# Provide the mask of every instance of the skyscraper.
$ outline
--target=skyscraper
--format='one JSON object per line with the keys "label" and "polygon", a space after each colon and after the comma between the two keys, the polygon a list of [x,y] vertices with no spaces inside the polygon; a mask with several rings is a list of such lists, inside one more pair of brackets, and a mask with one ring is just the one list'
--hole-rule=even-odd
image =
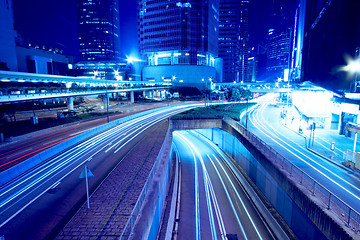
{"label": "skyscraper", "polygon": [[111,61],[119,59],[120,55],[120,41],[119,36],[120,32],[119,27],[119,0],[77,0],[78,29],[79,31],[80,57],[80,61]]}
{"label": "skyscraper", "polygon": [[248,57],[248,45],[249,41],[248,24],[248,14],[249,0],[243,0],[239,1],[231,0],[220,0],[219,29],[219,56],[224,60],[224,81],[231,82],[247,81]]}
{"label": "skyscraper", "polygon": [[289,74],[292,40],[292,34],[295,16],[295,12],[297,1],[295,0],[274,0],[272,3],[269,25],[267,55],[267,61],[266,68],[267,72],[268,80],[272,81],[278,79],[287,79]]}
{"label": "skyscraper", "polygon": [[146,59],[147,65],[143,71],[143,76],[146,80],[163,81],[163,80],[180,82],[188,85],[194,83],[206,82],[216,78],[215,65],[215,59],[218,53],[218,26],[219,0],[195,0],[183,2],[173,0],[165,1],[154,1],[138,0],[138,24],[139,46],[141,55]]}
{"label": "skyscraper", "polygon": [[17,63],[15,43],[16,32],[14,28],[14,22],[12,4],[12,0],[0,0],[0,30],[1,34],[0,41],[0,63],[2,63],[0,67],[4,70],[8,69],[13,71],[17,71]]}

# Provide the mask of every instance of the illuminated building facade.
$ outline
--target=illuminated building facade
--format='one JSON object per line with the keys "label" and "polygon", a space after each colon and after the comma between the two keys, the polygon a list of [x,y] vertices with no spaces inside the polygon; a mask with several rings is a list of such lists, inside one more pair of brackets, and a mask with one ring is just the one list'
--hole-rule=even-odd
{"label": "illuminated building facade", "polygon": [[247,81],[248,57],[248,46],[249,42],[248,23],[248,14],[249,0],[243,0],[239,1],[231,0],[220,0],[219,29],[219,55],[223,60],[224,81],[229,82],[234,82]]}
{"label": "illuminated building facade", "polygon": [[267,64],[266,66],[267,74],[270,78],[277,79],[281,78],[282,79],[286,79],[285,72],[289,70],[290,55],[291,39],[291,32],[292,34],[291,27],[287,29],[282,31],[275,31],[274,29],[270,29],[268,39],[269,39],[267,51]]}
{"label": "illuminated building facade", "polygon": [[78,32],[79,30],[80,58],[81,61],[109,61],[118,60],[120,56],[120,41],[119,36],[120,32],[119,27],[119,0],[77,0]]}
{"label": "illuminated building facade", "polygon": [[271,11],[269,25],[266,69],[268,78],[271,81],[278,79],[288,81],[290,68],[291,56],[293,37],[293,28],[295,16],[295,10],[297,6],[297,1],[295,0],[290,1],[286,0],[275,0],[272,2]]}
{"label": "illuminated building facade", "polygon": [[[177,83],[182,83],[186,86],[200,84],[206,80],[210,80],[218,79],[219,73],[215,70],[218,52],[218,40],[219,4],[219,0],[190,0],[183,2],[177,0],[159,1],[138,0],[138,25],[139,47],[141,55],[146,59],[147,65],[143,70],[143,79],[153,81],[173,80]],[[193,75],[189,73],[189,69],[194,70]]]}

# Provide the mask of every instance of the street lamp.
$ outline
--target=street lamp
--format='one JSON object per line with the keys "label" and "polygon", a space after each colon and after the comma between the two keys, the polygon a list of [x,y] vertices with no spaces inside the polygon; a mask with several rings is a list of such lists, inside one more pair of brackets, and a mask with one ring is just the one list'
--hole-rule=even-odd
{"label": "street lamp", "polygon": [[107,123],[109,123],[109,108],[108,110],[109,106],[109,100],[108,93],[108,89],[107,78],[106,80],[106,99],[107,105],[106,109],[107,113]]}
{"label": "street lamp", "polygon": [[93,77],[95,80],[98,75],[99,74],[97,70],[94,70],[93,73],[94,76]]}
{"label": "street lamp", "polygon": [[[360,71],[360,56],[357,56],[355,59],[348,55],[346,55],[345,58],[347,65],[343,66],[339,68],[340,71],[344,71],[348,73],[347,78],[348,80],[353,79],[355,91],[356,93],[356,89],[357,75]],[[350,91],[351,89],[351,84],[350,86]],[[355,75],[355,79],[354,77]]]}
{"label": "street lamp", "polygon": [[356,92],[356,85],[358,73],[360,72],[360,57],[353,59],[349,57],[346,61],[347,61],[348,64],[347,65],[342,67],[341,70],[345,71],[349,73],[349,79],[354,78],[354,92]]}

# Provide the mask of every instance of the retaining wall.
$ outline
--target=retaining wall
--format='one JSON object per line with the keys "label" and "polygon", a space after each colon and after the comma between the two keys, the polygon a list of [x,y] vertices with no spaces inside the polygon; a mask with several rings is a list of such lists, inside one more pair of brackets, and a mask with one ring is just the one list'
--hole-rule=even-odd
{"label": "retaining wall", "polygon": [[251,163],[243,164],[239,163],[240,166],[245,169],[249,176],[268,199],[291,228],[301,239],[352,239],[351,236],[356,237],[352,231],[348,228],[334,216],[312,196],[291,180],[269,160],[266,156],[261,153],[259,149],[250,142],[228,122],[221,120],[204,120],[171,120],[172,130],[179,130],[219,128],[229,133],[242,143],[243,149],[239,149],[234,143],[229,143],[220,131],[209,131],[207,137],[219,145],[219,147],[226,151],[235,159],[246,151],[246,157],[257,159]]}

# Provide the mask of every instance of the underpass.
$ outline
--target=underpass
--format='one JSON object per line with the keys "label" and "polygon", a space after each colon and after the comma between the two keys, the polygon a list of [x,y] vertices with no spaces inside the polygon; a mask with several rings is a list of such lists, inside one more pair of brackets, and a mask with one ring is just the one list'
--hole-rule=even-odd
{"label": "underpass", "polygon": [[264,220],[260,213],[228,164],[229,160],[214,144],[195,132],[191,131],[175,131],[173,138],[176,151],[179,156],[181,177],[180,210],[178,225],[178,232],[173,234],[179,239],[278,239]]}

